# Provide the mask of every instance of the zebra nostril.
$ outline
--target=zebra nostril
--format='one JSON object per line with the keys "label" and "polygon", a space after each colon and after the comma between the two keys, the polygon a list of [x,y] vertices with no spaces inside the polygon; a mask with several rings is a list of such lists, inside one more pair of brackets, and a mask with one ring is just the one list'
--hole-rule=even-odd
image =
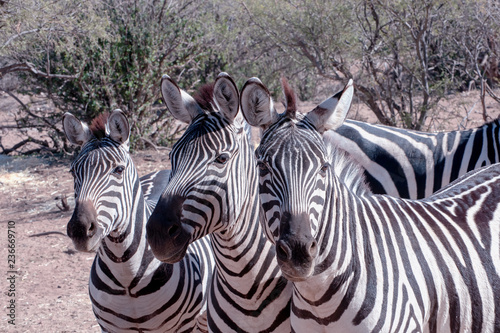
{"label": "zebra nostril", "polygon": [[90,237],[91,237],[96,233],[96,229],[95,224],[94,222],[91,222],[87,232],[87,236]]}
{"label": "zebra nostril", "polygon": [[169,227],[168,232],[168,236],[171,238],[175,238],[180,235],[181,229],[180,227],[176,225],[173,225]]}
{"label": "zebra nostril", "polygon": [[291,251],[287,244],[281,240],[280,239],[277,243],[276,247],[276,251],[278,259],[285,261],[290,260],[291,256]]}
{"label": "zebra nostril", "polygon": [[310,243],[308,251],[309,255],[313,258],[316,256],[317,252],[317,242],[314,240]]}

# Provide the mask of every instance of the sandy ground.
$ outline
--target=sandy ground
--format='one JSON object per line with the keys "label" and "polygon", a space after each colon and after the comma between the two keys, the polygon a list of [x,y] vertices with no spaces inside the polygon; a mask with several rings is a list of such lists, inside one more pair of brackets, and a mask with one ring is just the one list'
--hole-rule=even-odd
{"label": "sandy ground", "polygon": [[[0,332],[100,332],[92,311],[87,289],[89,273],[94,254],[76,252],[71,241],[66,235],[66,224],[70,219],[74,205],[72,179],[68,171],[71,157],[10,157],[0,154],[0,272],[4,272],[0,281],[1,295]],[[438,130],[455,130],[460,123],[468,128],[479,126],[484,123],[478,102],[477,93],[462,96],[461,102],[433,120],[440,126],[432,127]],[[133,153],[140,176],[168,166],[168,154],[165,150],[156,151],[152,150]],[[15,112],[15,103],[0,95],[0,124],[13,124],[12,116]],[[15,233],[15,263],[9,268],[8,238],[10,224]],[[375,118],[356,105],[351,110],[351,117],[371,122]],[[18,138],[17,134],[4,130],[0,130],[4,145],[9,148]],[[500,106],[490,99],[487,110],[490,117],[495,118],[500,115]],[[15,325],[9,324],[9,303],[12,299],[15,303]],[[63,197],[67,197],[70,210],[65,212],[58,208]],[[308,111],[322,100],[301,104],[301,110]],[[15,276],[12,286],[7,277]],[[9,296],[9,289],[13,289],[14,295]]]}

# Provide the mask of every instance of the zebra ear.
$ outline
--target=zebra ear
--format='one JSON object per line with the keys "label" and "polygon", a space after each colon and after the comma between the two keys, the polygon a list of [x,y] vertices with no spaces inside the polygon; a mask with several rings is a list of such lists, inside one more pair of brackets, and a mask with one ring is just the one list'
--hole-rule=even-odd
{"label": "zebra ear", "polygon": [[218,109],[222,112],[226,119],[228,119],[231,123],[237,115],[239,108],[239,93],[236,85],[232,78],[226,73],[222,72],[218,76],[215,82],[213,95],[214,97],[214,101],[217,105]]}
{"label": "zebra ear", "polygon": [[333,96],[327,99],[306,115],[306,116],[321,134],[330,129],[334,130],[342,125],[350,108],[354,91],[352,78],[344,88],[344,89]]}
{"label": "zebra ear", "polygon": [[106,133],[109,137],[115,141],[128,146],[128,142],[130,133],[130,128],[129,123],[124,113],[119,109],[115,109],[108,118],[106,126]]}
{"label": "zebra ear", "polygon": [[62,120],[63,124],[63,129],[66,136],[71,143],[78,145],[84,145],[88,141],[89,141],[92,135],[87,125],[76,118],[75,116],[68,112],[67,111],[64,115]]}
{"label": "zebra ear", "polygon": [[167,75],[163,75],[161,82],[161,91],[163,100],[169,110],[176,119],[188,124],[197,116],[203,112],[194,99],[186,92],[178,87],[178,85]]}
{"label": "zebra ear", "polygon": [[240,99],[240,103],[243,115],[248,123],[253,126],[259,126],[263,129],[267,129],[267,127],[276,121],[278,117],[278,115],[276,111],[269,91],[258,78],[254,77],[247,80],[242,89]]}

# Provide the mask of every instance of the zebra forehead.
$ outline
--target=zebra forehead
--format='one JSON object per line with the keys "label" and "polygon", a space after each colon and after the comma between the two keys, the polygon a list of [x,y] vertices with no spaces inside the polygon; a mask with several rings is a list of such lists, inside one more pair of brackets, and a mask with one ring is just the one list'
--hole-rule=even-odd
{"label": "zebra forehead", "polygon": [[190,144],[191,145],[201,141],[197,140],[207,136],[223,136],[228,134],[226,133],[241,132],[241,129],[228,122],[221,114],[216,112],[209,114],[203,114],[197,117],[186,130],[182,136],[174,146]]}
{"label": "zebra forehead", "polygon": [[71,166],[73,168],[83,163],[90,163],[90,165],[105,165],[109,163],[114,164],[120,161],[124,161],[128,159],[130,155],[127,151],[118,144],[112,140],[110,140],[105,138],[101,140],[94,139],[85,144],[79,154],[72,163]]}
{"label": "zebra forehead", "polygon": [[309,150],[326,153],[326,149],[323,148],[324,144],[321,135],[316,131],[312,125],[305,120],[301,120],[297,121],[286,116],[282,116],[279,121],[269,128],[263,135],[259,149],[259,153],[263,153],[269,149],[278,149],[288,153],[295,151],[294,147],[300,147],[306,145]]}
{"label": "zebra forehead", "polygon": [[[256,152],[257,158],[265,158],[266,155],[272,155],[274,161],[287,166],[293,174],[297,174],[297,167],[311,168],[315,163],[323,163],[327,161],[331,164],[334,174],[352,190],[360,195],[371,192],[364,175],[364,169],[345,152],[338,148],[334,145],[325,143],[322,136],[318,133],[312,124],[305,118],[298,120],[292,119],[286,116],[282,116],[278,121],[267,130],[264,134],[260,145]],[[309,161],[299,161],[304,159]]]}

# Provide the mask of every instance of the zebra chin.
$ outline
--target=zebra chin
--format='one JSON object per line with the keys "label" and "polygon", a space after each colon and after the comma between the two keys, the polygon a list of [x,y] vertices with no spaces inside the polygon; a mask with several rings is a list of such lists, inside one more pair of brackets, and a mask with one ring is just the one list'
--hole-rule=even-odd
{"label": "zebra chin", "polygon": [[313,270],[310,270],[310,271],[306,273],[300,272],[296,272],[296,270],[291,271],[278,263],[282,272],[283,277],[285,277],[288,281],[293,282],[301,282],[305,281],[310,277],[312,276]]}
{"label": "zebra chin", "polygon": [[190,243],[186,242],[185,246],[180,249],[168,247],[167,248],[160,246],[151,246],[150,242],[150,246],[154,256],[160,261],[166,263],[172,264],[176,263],[180,261],[185,257],[188,247]]}
{"label": "zebra chin", "polygon": [[85,240],[77,239],[72,239],[75,249],[81,252],[96,252],[98,249],[100,245],[101,239],[101,237],[94,237],[91,239],[83,239]]}

